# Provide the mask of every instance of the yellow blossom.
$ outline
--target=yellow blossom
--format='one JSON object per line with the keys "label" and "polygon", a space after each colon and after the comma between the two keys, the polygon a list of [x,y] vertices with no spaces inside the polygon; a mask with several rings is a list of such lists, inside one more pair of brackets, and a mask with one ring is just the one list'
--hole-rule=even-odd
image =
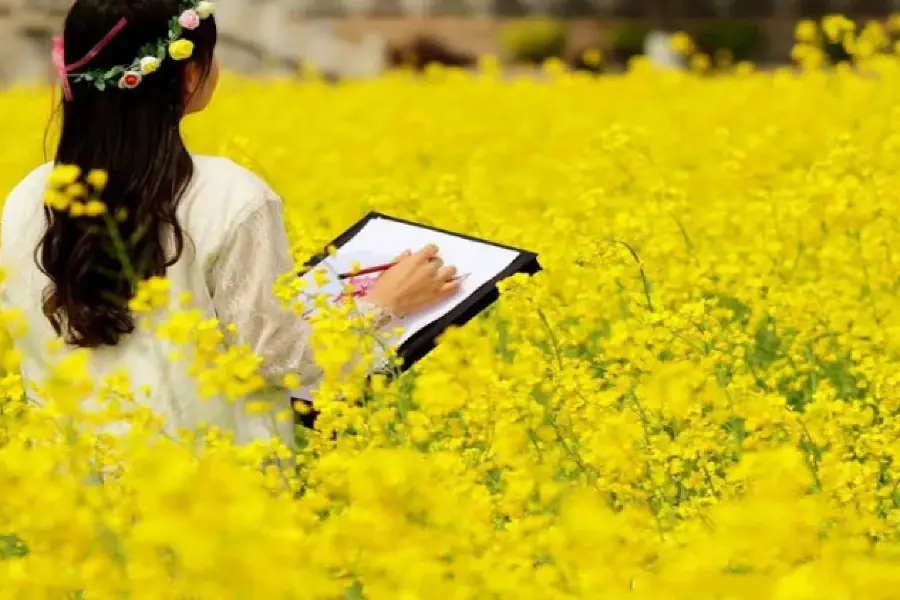
{"label": "yellow blossom", "polygon": [[81,172],[79,166],[62,164],[54,166],[48,178],[49,185],[59,188],[75,183],[80,176]]}
{"label": "yellow blossom", "polygon": [[795,27],[795,38],[797,42],[804,43],[812,43],[816,41],[818,33],[818,26],[813,20],[800,20]]}
{"label": "yellow blossom", "polygon": [[101,192],[106,187],[108,180],[108,175],[105,170],[96,169],[92,169],[88,174],[86,178],[87,183],[97,192]]}
{"label": "yellow blossom", "polygon": [[671,48],[676,52],[682,55],[686,56],[692,53],[694,49],[694,45],[690,36],[684,32],[678,32],[671,37],[670,44]]}
{"label": "yellow blossom", "polygon": [[77,200],[73,200],[69,206],[69,212],[72,217],[78,217],[86,215],[86,204]]}
{"label": "yellow blossom", "polygon": [[88,189],[83,183],[77,182],[68,185],[65,189],[64,193],[71,198],[76,199],[81,198],[85,198],[88,193]]}
{"label": "yellow blossom", "polygon": [[285,375],[283,379],[283,384],[285,388],[290,389],[298,389],[301,385],[301,380],[296,374],[290,373]]}
{"label": "yellow blossom", "polygon": [[106,207],[104,203],[98,200],[89,200],[85,205],[84,210],[84,214],[87,216],[93,217],[101,215],[106,212]]}
{"label": "yellow blossom", "polygon": [[600,65],[603,61],[603,53],[599,49],[593,48],[589,48],[583,52],[582,57],[582,61],[589,66],[596,67]]}

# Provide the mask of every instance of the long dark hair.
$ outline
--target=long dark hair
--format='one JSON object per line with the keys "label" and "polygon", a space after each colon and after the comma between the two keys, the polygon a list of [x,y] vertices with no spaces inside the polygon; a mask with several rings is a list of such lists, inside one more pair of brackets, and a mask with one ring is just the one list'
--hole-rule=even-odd
{"label": "long dark hair", "polygon": [[[176,61],[167,56],[156,73],[148,74],[136,89],[119,89],[114,83],[101,92],[88,82],[72,82],[72,100],[62,102],[62,122],[55,163],[79,166],[83,174],[93,169],[106,170],[109,179],[102,196],[108,215],[118,215],[118,238],[127,247],[127,264],[122,255],[122,243],[116,252],[108,227],[86,226],[84,221],[49,208],[45,209],[47,228],[35,254],[38,265],[51,281],[44,294],[44,313],[54,328],[69,344],[89,348],[117,344],[121,337],[134,331],[135,323],[127,303],[134,293],[134,280],[161,275],[182,256],[186,237],[175,216],[178,204],[193,175],[194,164],[180,134],[180,124],[187,106],[184,90],[186,68],[190,62],[201,68],[204,77],[210,74],[217,37],[216,23],[210,16],[195,30],[185,30],[182,37],[194,43],[194,53],[189,61]],[[77,0],[67,15],[63,35],[67,65],[84,57],[124,16],[128,20],[125,27],[84,69],[105,69],[134,62],[143,46],[165,39],[170,21],[186,6],[182,0]]]}

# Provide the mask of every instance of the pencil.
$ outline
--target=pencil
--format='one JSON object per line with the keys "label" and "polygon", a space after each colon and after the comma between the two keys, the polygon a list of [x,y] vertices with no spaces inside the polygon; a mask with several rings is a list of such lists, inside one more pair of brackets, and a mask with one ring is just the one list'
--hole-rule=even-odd
{"label": "pencil", "polygon": [[[379,265],[361,269],[357,271],[348,273],[343,273],[338,275],[338,280],[344,280],[355,277],[384,271],[390,269],[398,263],[389,263],[387,264]],[[472,273],[466,273],[454,277],[454,280],[463,281],[469,277]]]}
{"label": "pencil", "polygon": [[391,268],[398,263],[389,263],[370,267],[347,273],[339,274],[338,279],[342,280],[363,275],[382,272]]}

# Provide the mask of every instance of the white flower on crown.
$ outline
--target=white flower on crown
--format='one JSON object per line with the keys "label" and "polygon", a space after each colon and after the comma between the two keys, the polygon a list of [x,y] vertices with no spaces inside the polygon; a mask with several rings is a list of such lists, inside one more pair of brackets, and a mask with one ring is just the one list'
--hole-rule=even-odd
{"label": "white flower on crown", "polygon": [[143,75],[147,75],[154,72],[159,69],[160,64],[160,60],[153,56],[147,56],[142,58],[140,62],[140,70]]}
{"label": "white flower on crown", "polygon": [[199,2],[195,8],[196,13],[202,18],[200,19],[205,19],[212,15],[215,11],[215,3],[208,0],[204,0]]}

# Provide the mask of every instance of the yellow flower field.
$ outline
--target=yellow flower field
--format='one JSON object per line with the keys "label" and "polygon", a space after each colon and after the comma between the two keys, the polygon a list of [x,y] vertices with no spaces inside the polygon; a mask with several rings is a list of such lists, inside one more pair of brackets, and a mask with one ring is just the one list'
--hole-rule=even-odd
{"label": "yellow flower field", "polygon": [[[322,324],[320,356],[328,367],[319,432],[301,431],[298,454],[270,444],[238,448],[217,432],[168,436],[132,402],[126,373],[105,382],[91,381],[78,355],[66,360],[40,393],[43,409],[23,399],[17,352],[7,343],[0,354],[5,375],[0,381],[0,598],[159,599],[669,598],[876,599],[900,598],[900,310],[900,64],[878,58],[862,71],[735,73],[716,77],[651,71],[641,65],[628,75],[597,78],[553,72],[546,79],[501,80],[488,64],[478,75],[436,72],[423,79],[398,73],[365,83],[266,82],[226,78],[210,111],[186,124],[193,151],[224,154],[262,174],[283,197],[299,261],[372,209],[538,251],[544,272],[506,282],[495,309],[446,337],[429,357],[394,383],[339,379],[348,323]],[[6,142],[0,149],[0,186],[5,192],[42,159],[41,144],[50,102],[47,90],[22,89],[0,94],[0,113]],[[113,414],[131,420],[132,434],[117,438],[85,434],[76,401],[102,386]],[[254,388],[252,356],[210,356],[201,374],[214,389],[238,396]],[[162,335],[202,344],[213,329],[184,312],[169,316]],[[146,283],[138,303],[148,312],[166,299],[164,283]],[[1,315],[13,339],[19,323],[8,310]]]}

